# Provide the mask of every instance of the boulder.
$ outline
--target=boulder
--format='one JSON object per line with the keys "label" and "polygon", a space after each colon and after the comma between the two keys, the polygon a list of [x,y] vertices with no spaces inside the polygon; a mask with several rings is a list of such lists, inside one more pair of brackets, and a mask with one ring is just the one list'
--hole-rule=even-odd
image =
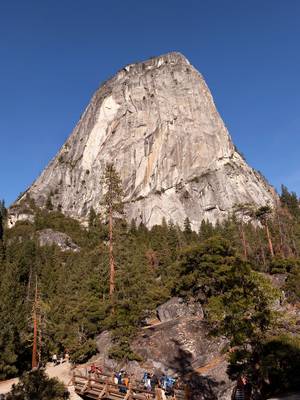
{"label": "boulder", "polygon": [[112,345],[112,335],[110,331],[103,331],[101,334],[96,337],[96,344],[97,350],[99,354],[99,357],[103,358],[108,357],[108,354],[110,349]]}
{"label": "boulder", "polygon": [[44,229],[42,230],[37,232],[38,236],[38,241],[40,246],[48,246],[55,245],[59,247],[61,251],[71,251],[76,252],[80,251],[79,245],[78,247],[67,234],[57,231],[55,231],[51,229]]}
{"label": "boulder", "polygon": [[141,355],[144,361],[141,363],[141,367],[145,370],[162,374],[176,375],[188,382],[192,389],[193,398],[201,400],[204,399],[215,400],[219,399],[226,400],[230,399],[233,384],[228,377],[226,372],[227,366],[227,361],[225,357],[222,353],[222,350],[227,343],[225,339],[221,338],[214,338],[209,335],[209,331],[207,323],[195,316],[191,317],[186,316],[173,319],[159,324],[144,328],[137,336],[134,340],[131,347],[137,354]]}
{"label": "boulder", "polygon": [[199,400],[230,400],[233,385],[226,372],[228,364],[226,358],[222,353],[222,349],[228,344],[224,338],[214,338],[209,335],[209,326],[203,319],[203,311],[201,306],[195,302],[185,303],[183,299],[175,297],[157,308],[157,313],[160,317],[160,322],[140,330],[131,344],[132,350],[143,358],[142,362],[131,361],[126,363],[113,360],[108,357],[109,351],[112,345],[112,337],[110,332],[104,331],[96,339],[98,354],[91,361],[99,363],[108,371],[113,371],[124,369],[130,374],[134,375],[136,379],[140,380],[146,371],[160,375],[165,374],[179,377],[184,381],[188,382],[192,390],[192,398]]}
{"label": "boulder", "polygon": [[203,319],[204,315],[203,310],[199,302],[185,302],[182,298],[174,297],[165,303],[161,305],[157,308],[157,313],[158,319],[162,322],[169,321],[181,317],[197,317]]}

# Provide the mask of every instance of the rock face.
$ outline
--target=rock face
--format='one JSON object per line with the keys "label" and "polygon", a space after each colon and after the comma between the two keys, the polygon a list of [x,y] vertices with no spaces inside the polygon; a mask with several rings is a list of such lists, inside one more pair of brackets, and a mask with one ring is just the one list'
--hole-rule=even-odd
{"label": "rock face", "polygon": [[213,339],[208,336],[208,328],[206,322],[196,317],[192,318],[181,317],[181,318],[172,320],[144,329],[138,336],[132,344],[132,348],[146,360],[151,360],[167,373],[174,371],[182,375],[208,364],[217,356],[219,356],[220,352],[225,344],[224,340],[219,338]]}
{"label": "rock face", "polygon": [[38,232],[38,241],[40,246],[48,246],[55,245],[59,247],[62,251],[69,251],[78,252],[80,249],[72,240],[67,234],[49,229],[44,229]]}
{"label": "rock face", "polygon": [[196,316],[201,319],[205,316],[204,315],[203,310],[200,303],[195,302],[191,303],[187,303],[181,298],[173,297],[168,301],[157,308],[157,313],[158,319],[162,322],[170,321],[170,320],[181,317]]}
{"label": "rock face", "polygon": [[27,205],[25,201],[20,202],[22,203],[17,202],[12,206],[9,208],[8,217],[8,226],[11,227],[15,225],[17,221],[28,221],[33,223],[34,221],[34,213],[29,204],[28,203]]}
{"label": "rock face", "polygon": [[123,368],[130,374],[134,374],[136,379],[141,380],[145,371],[156,373],[159,377],[163,374],[174,375],[189,383],[192,393],[192,398],[199,400],[230,400],[233,385],[226,372],[228,364],[222,350],[227,343],[223,338],[216,338],[209,336],[209,330],[207,324],[203,319],[201,306],[196,310],[196,306],[184,303],[177,298],[173,298],[157,308],[157,314],[162,316],[165,321],[152,326],[141,329],[131,344],[131,348],[144,359],[139,363],[132,361],[125,364],[116,362],[108,357],[109,350],[113,344],[110,332],[104,331],[97,338],[98,355],[94,356],[91,362],[97,362],[106,369],[111,371]]}
{"label": "rock face", "polygon": [[97,90],[70,137],[34,184],[27,191],[39,207],[44,207],[50,198],[53,206],[70,216],[85,221],[92,206],[98,212],[103,191],[100,180],[105,164],[113,161],[122,178],[126,199],[128,220],[135,218],[138,223],[142,221],[148,226],[161,223],[163,217],[181,225],[187,216],[196,230],[204,218],[212,222],[226,217],[237,203],[253,203],[259,206],[274,202],[273,191],[259,174],[250,168],[235,149],[227,130],[215,107],[211,94],[203,78],[184,56],[178,53],[170,53],[144,62],[126,66]]}
{"label": "rock face", "polygon": [[184,380],[188,381],[192,391],[192,399],[205,400],[203,399],[216,400],[229,400],[233,384],[229,379],[226,373],[227,365],[226,359],[221,353],[222,349],[225,345],[225,340],[218,338],[213,338],[208,335],[208,328],[206,323],[198,317],[181,317],[144,329],[132,343],[133,350],[142,356],[145,361],[142,369],[154,372],[180,376]]}

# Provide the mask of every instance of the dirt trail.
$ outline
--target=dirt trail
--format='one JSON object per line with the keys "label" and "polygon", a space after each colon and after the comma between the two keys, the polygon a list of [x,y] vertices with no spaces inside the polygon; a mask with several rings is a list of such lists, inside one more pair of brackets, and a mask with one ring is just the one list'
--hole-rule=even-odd
{"label": "dirt trail", "polygon": [[[66,385],[70,393],[70,400],[83,400],[75,393],[74,388],[71,384],[72,372],[71,368],[71,364],[67,362],[54,366],[53,363],[48,363],[46,367],[46,372],[49,377],[52,378],[54,377],[58,379]],[[10,391],[13,384],[18,382],[18,378],[8,380],[0,382],[0,394],[4,394]]]}
{"label": "dirt trail", "polygon": [[18,378],[13,378],[15,379],[12,379],[4,381],[0,381],[0,394],[5,394],[10,391],[13,384],[18,383]]}

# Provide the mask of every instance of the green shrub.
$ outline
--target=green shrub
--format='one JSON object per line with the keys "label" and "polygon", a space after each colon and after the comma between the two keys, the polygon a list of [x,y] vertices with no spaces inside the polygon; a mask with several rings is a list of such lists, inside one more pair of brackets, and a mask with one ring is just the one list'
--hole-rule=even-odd
{"label": "green shrub", "polygon": [[65,388],[63,384],[59,382],[56,378],[48,378],[44,371],[40,370],[36,370],[24,374],[21,378],[19,383],[13,386],[11,392],[6,396],[6,400],[63,400],[69,398],[69,392]]}
{"label": "green shrub", "polygon": [[76,348],[70,350],[70,355],[72,362],[77,363],[82,363],[86,362],[89,358],[96,354],[97,350],[95,340],[91,339],[89,339],[80,345],[77,345]]}

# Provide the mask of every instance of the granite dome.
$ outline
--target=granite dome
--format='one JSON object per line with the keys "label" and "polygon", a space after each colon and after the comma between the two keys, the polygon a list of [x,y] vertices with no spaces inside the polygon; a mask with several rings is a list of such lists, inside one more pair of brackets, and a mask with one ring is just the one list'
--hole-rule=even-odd
{"label": "granite dome", "polygon": [[[106,163],[113,161],[122,178],[124,188],[128,219],[136,219],[137,223],[142,221],[148,226],[161,223],[162,218],[181,224],[189,216],[193,229],[197,229],[203,219],[213,222],[224,219],[238,203],[252,203],[259,206],[274,202],[274,191],[260,175],[247,164],[237,151],[217,110],[210,92],[202,76],[182,54],[173,52],[143,62],[127,65],[97,90],[69,138],[33,185],[26,191],[39,207],[44,207],[50,195],[53,207],[74,218],[85,221],[92,206],[98,212],[103,191],[99,181]],[[10,214],[10,225],[19,218],[17,208],[13,207]]]}

